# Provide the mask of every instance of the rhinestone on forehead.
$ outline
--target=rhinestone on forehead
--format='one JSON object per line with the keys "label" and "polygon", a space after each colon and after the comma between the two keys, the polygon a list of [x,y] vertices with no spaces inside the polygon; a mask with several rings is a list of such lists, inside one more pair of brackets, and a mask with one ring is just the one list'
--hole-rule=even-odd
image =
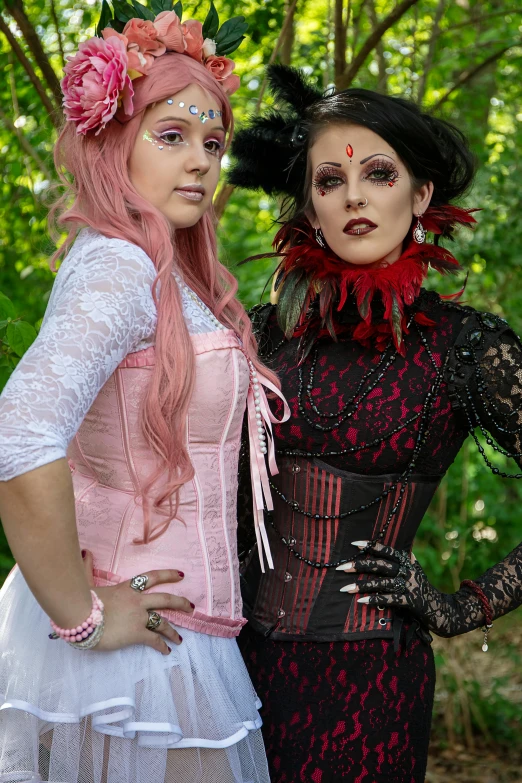
{"label": "rhinestone on forehead", "polygon": [[209,116],[207,116],[205,112],[202,112],[199,117],[200,121],[204,124],[209,118]]}
{"label": "rhinestone on forehead", "polygon": [[199,110],[198,110],[197,106],[193,105],[192,104],[189,108],[189,112],[194,115],[197,115]]}
{"label": "rhinestone on forehead", "polygon": [[350,160],[350,163],[353,156],[353,148],[349,143],[346,147],[346,153]]}
{"label": "rhinestone on forehead", "polygon": [[167,103],[168,105],[172,105],[173,103],[173,99],[167,99]]}
{"label": "rhinestone on forehead", "polygon": [[184,108],[185,106],[185,102],[181,101],[180,101],[178,105],[180,106],[178,107]]}
{"label": "rhinestone on forehead", "polygon": [[208,115],[210,119],[214,119],[216,115],[213,109],[211,109],[208,111]]}

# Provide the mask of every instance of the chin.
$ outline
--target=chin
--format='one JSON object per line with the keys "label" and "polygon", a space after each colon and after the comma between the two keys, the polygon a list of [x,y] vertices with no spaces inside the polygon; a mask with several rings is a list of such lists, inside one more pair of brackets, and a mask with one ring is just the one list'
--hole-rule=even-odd
{"label": "chin", "polygon": [[174,229],[182,229],[189,228],[197,224],[207,209],[193,209],[185,212],[185,210],[180,215],[180,210],[177,210],[171,214],[165,214]]}

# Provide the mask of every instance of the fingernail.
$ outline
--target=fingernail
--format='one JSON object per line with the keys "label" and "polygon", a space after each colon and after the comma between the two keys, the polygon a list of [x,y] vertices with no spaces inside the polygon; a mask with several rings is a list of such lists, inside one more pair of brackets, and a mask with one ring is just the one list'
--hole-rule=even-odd
{"label": "fingernail", "polygon": [[86,555],[86,550],[82,549],[81,552],[82,559],[85,559]]}
{"label": "fingernail", "polygon": [[179,636],[179,642],[180,644],[183,640],[183,638],[180,634]]}
{"label": "fingernail", "polygon": [[178,574],[180,578],[183,578],[184,576],[184,572],[178,570]]}
{"label": "fingernail", "polygon": [[355,542],[351,542],[351,545],[359,548],[363,548],[367,546],[368,545],[368,541],[353,541]]}
{"label": "fingernail", "polygon": [[189,602],[192,609],[195,609],[195,604],[191,602]]}
{"label": "fingernail", "polygon": [[344,592],[353,593],[358,592],[358,588],[356,584],[352,582],[352,584],[347,585],[340,589],[340,592]]}
{"label": "fingernail", "polygon": [[342,571],[346,572],[355,571],[354,563],[350,562],[345,564],[341,565],[336,568],[337,571]]}
{"label": "fingernail", "polygon": [[364,604],[368,604],[370,600],[370,596],[365,596],[356,600],[358,601],[356,602]]}
{"label": "fingernail", "polygon": [[169,654],[172,652],[171,648],[167,646],[167,647]]}

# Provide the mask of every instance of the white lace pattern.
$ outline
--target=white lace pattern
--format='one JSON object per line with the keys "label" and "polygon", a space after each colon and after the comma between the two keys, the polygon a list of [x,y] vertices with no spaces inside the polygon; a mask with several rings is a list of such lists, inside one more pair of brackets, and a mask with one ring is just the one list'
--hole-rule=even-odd
{"label": "white lace pattern", "polygon": [[[156,273],[153,263],[143,250],[132,243],[117,239],[109,239],[92,230],[83,230],[58,271],[40,333],[36,340],[21,360],[0,397],[0,480],[5,481],[66,456],[67,448],[99,392],[125,356],[154,344],[157,316],[151,289]],[[185,318],[189,332],[194,334],[215,331],[216,325],[186,286],[183,282],[180,286]]]}

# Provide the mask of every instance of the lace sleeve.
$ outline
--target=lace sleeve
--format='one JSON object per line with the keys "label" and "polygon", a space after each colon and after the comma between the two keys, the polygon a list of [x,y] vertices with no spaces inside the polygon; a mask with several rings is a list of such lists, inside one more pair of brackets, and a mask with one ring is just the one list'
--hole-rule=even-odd
{"label": "lace sleeve", "polygon": [[127,354],[143,347],[153,338],[156,324],[156,312],[151,287],[156,275],[153,263],[140,248],[121,240],[109,239],[90,231],[82,233],[58,272],[42,327],[36,340],[21,360],[0,397],[0,480],[7,480],[65,456],[68,446],[100,390],[122,360]]}

